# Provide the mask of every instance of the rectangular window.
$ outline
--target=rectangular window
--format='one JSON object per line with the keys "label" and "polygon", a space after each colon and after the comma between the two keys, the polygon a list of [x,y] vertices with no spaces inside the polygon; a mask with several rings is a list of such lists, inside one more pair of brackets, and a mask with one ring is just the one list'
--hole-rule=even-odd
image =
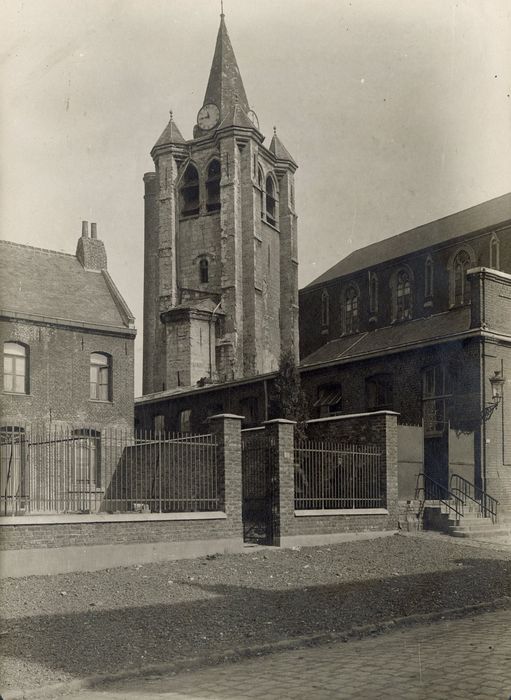
{"label": "rectangular window", "polygon": [[430,436],[435,436],[442,435],[445,431],[448,424],[448,409],[452,394],[452,389],[450,376],[443,365],[438,365],[425,369],[423,373],[423,410],[424,430],[426,435]]}
{"label": "rectangular window", "polygon": [[318,397],[313,406],[319,409],[319,417],[325,417],[329,415],[336,415],[342,411],[342,387],[337,384],[331,384],[318,387]]}
{"label": "rectangular window", "polygon": [[165,416],[161,414],[154,416],[154,429],[155,433],[160,433],[165,431]]}
{"label": "rectangular window", "polygon": [[191,432],[191,409],[185,409],[179,412],[179,432],[184,433]]}
{"label": "rectangular window", "polygon": [[3,366],[4,388],[5,392],[22,394],[28,393],[27,380],[27,363],[28,355],[27,348],[20,344],[12,342],[6,342],[4,345],[4,361]]}
{"label": "rectangular window", "polygon": [[366,401],[368,410],[392,410],[393,404],[393,385],[391,375],[380,375],[366,379]]}
{"label": "rectangular window", "polygon": [[90,397],[92,400],[105,401],[111,400],[111,391],[110,382],[111,372],[110,361],[108,356],[97,353],[91,354],[90,373]]}

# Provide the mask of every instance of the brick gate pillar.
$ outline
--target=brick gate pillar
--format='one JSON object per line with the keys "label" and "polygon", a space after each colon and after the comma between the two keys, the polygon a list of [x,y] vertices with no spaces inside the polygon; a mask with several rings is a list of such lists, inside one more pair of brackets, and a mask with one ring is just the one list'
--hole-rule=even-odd
{"label": "brick gate pillar", "polygon": [[242,512],[242,463],[241,440],[241,423],[244,417],[232,414],[219,414],[208,418],[211,433],[216,436],[217,444],[217,458],[220,506],[226,514],[233,535],[243,537]]}
{"label": "brick gate pillar", "polygon": [[285,419],[274,419],[264,423],[266,433],[270,439],[272,444],[274,472],[274,544],[279,547],[282,539],[293,534],[294,510],[294,435],[296,422]]}
{"label": "brick gate pillar", "polygon": [[397,415],[389,412],[382,417],[382,439],[383,455],[385,463],[386,487],[386,504],[390,517],[390,523],[397,528],[398,512],[398,456],[397,433]]}

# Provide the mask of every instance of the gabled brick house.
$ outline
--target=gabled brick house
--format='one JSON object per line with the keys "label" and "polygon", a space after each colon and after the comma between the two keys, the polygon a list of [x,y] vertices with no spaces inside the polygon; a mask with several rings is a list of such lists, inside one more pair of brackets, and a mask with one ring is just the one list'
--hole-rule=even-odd
{"label": "gabled brick house", "polygon": [[69,449],[80,448],[87,473],[99,473],[102,435],[107,428],[133,432],[134,366],[134,318],[108,273],[105,246],[97,237],[95,223],[89,237],[88,224],[84,222],[75,255],[8,242],[0,240],[0,345],[3,355],[3,372],[0,380],[1,494],[8,506],[7,493],[12,499],[19,491],[19,478],[15,472],[26,475],[25,455],[30,435],[51,435],[53,443],[65,434]]}

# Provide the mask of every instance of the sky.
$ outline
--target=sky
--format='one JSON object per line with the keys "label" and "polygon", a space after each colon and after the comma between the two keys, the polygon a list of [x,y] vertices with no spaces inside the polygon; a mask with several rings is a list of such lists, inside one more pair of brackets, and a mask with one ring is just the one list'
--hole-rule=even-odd
{"label": "sky", "polygon": [[[268,146],[274,127],[299,166],[296,179],[300,268],[299,285],[304,286],[354,249],[511,191],[511,2],[505,0],[223,0],[227,26],[251,107],[256,111]],[[0,238],[74,253],[83,220],[98,222],[98,234],[107,247],[109,271],[137,319],[136,394],[141,393],[143,274],[143,174],[154,169],[149,153],[168,121],[169,109],[185,138],[190,138],[204,96],[219,23],[220,2],[216,0],[4,0],[0,4],[3,44],[0,55],[1,122],[0,127]]]}

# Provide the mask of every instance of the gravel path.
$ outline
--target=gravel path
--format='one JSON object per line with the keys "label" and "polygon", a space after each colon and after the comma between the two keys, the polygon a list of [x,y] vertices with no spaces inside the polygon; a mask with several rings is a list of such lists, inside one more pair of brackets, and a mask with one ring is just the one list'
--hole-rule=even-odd
{"label": "gravel path", "polygon": [[320,633],[338,633],[357,625],[488,601],[511,593],[511,552],[466,546],[445,538],[414,537],[397,535],[386,538],[295,550],[263,549],[237,555],[227,555],[86,573],[4,580],[0,587],[2,607],[2,661],[0,676],[3,690],[26,688],[151,664],[170,663],[185,658]]}

